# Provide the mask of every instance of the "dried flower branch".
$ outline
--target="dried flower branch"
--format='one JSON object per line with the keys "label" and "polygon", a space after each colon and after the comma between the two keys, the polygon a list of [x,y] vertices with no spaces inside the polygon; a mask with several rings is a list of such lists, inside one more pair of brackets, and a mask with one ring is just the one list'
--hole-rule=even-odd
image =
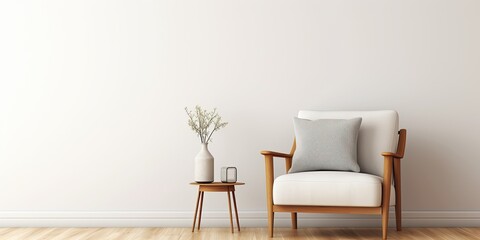
{"label": "dried flower branch", "polygon": [[207,143],[211,141],[211,138],[214,132],[220,129],[225,127],[229,122],[222,122],[222,119],[217,112],[216,108],[212,111],[208,111],[204,109],[197,105],[194,111],[190,111],[186,106],[185,110],[188,116],[188,124],[194,132],[196,132],[200,139],[202,143]]}

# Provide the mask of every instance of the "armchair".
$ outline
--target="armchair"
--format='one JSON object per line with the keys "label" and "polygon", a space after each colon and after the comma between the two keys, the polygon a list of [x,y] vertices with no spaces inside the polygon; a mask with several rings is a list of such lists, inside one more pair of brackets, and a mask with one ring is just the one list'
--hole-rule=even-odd
{"label": "armchair", "polygon": [[[395,205],[396,226],[397,231],[401,231],[401,176],[400,161],[404,156],[406,140],[406,129],[398,130],[398,113],[387,109],[386,111],[300,111],[297,117],[310,120],[321,119],[347,119],[361,117],[362,121],[358,134],[357,160],[360,167],[360,173],[336,171],[317,171],[288,174],[296,148],[296,140],[294,140],[290,153],[282,153],[271,151],[260,151],[265,160],[266,187],[269,237],[273,237],[274,217],[274,212],[291,212],[292,229],[297,229],[297,212],[318,213],[373,214],[382,216],[382,240],[387,238],[389,207]],[[274,179],[274,158],[285,158],[285,166],[287,174],[282,175]]]}

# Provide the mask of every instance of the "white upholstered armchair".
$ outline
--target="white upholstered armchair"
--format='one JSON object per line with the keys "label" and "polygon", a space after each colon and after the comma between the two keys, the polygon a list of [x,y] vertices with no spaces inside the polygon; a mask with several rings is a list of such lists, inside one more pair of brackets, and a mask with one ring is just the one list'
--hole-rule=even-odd
{"label": "white upholstered armchair", "polygon": [[[268,151],[261,152],[265,159],[266,175],[266,185],[269,235],[273,238],[274,212],[291,212],[292,228],[297,229],[297,212],[318,213],[374,214],[382,215],[382,235],[383,239],[387,238],[389,207],[395,205],[397,231],[401,231],[401,195],[400,162],[404,155],[406,139],[406,130],[398,128],[398,115],[396,111],[387,110],[385,111],[300,111],[297,118],[314,120],[321,119],[344,119],[361,118],[361,124],[358,131],[357,156],[360,172],[344,171],[310,171],[287,174],[292,166],[292,160],[297,146],[295,140],[290,153],[283,153]],[[285,159],[287,173],[278,177],[274,180],[273,158],[281,158]]]}

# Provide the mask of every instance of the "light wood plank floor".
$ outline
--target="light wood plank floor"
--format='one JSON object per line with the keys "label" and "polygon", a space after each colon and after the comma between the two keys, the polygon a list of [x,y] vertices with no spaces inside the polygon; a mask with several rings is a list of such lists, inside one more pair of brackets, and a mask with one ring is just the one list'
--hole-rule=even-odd
{"label": "light wood plank floor", "polygon": [[[203,228],[198,232],[192,233],[190,228],[0,228],[0,239],[17,240],[105,240],[115,239],[116,240],[122,240],[181,239],[196,239],[200,240],[219,239],[243,239],[247,240],[254,239],[268,239],[266,228],[244,228],[239,232],[231,233],[229,228]],[[275,235],[273,239],[305,239],[312,240],[335,239],[358,239],[365,240],[374,239],[376,240],[381,239],[381,230],[376,228],[303,228],[296,230],[292,230],[288,228],[279,228],[275,230]],[[398,232],[393,229],[389,229],[389,239],[393,240],[400,239],[433,239],[438,240],[449,239],[480,239],[480,228],[404,228],[402,232]]]}

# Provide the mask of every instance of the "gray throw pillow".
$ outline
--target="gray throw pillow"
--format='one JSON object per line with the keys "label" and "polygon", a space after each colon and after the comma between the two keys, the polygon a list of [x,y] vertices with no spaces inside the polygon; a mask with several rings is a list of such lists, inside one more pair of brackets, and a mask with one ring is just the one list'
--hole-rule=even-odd
{"label": "gray throw pillow", "polygon": [[362,120],[361,118],[345,119],[321,119],[315,120],[301,119],[294,117],[294,128],[296,139],[296,150],[294,154],[292,166],[289,173],[322,170],[331,170],[359,172],[360,168],[357,162],[357,141],[359,128]]}

